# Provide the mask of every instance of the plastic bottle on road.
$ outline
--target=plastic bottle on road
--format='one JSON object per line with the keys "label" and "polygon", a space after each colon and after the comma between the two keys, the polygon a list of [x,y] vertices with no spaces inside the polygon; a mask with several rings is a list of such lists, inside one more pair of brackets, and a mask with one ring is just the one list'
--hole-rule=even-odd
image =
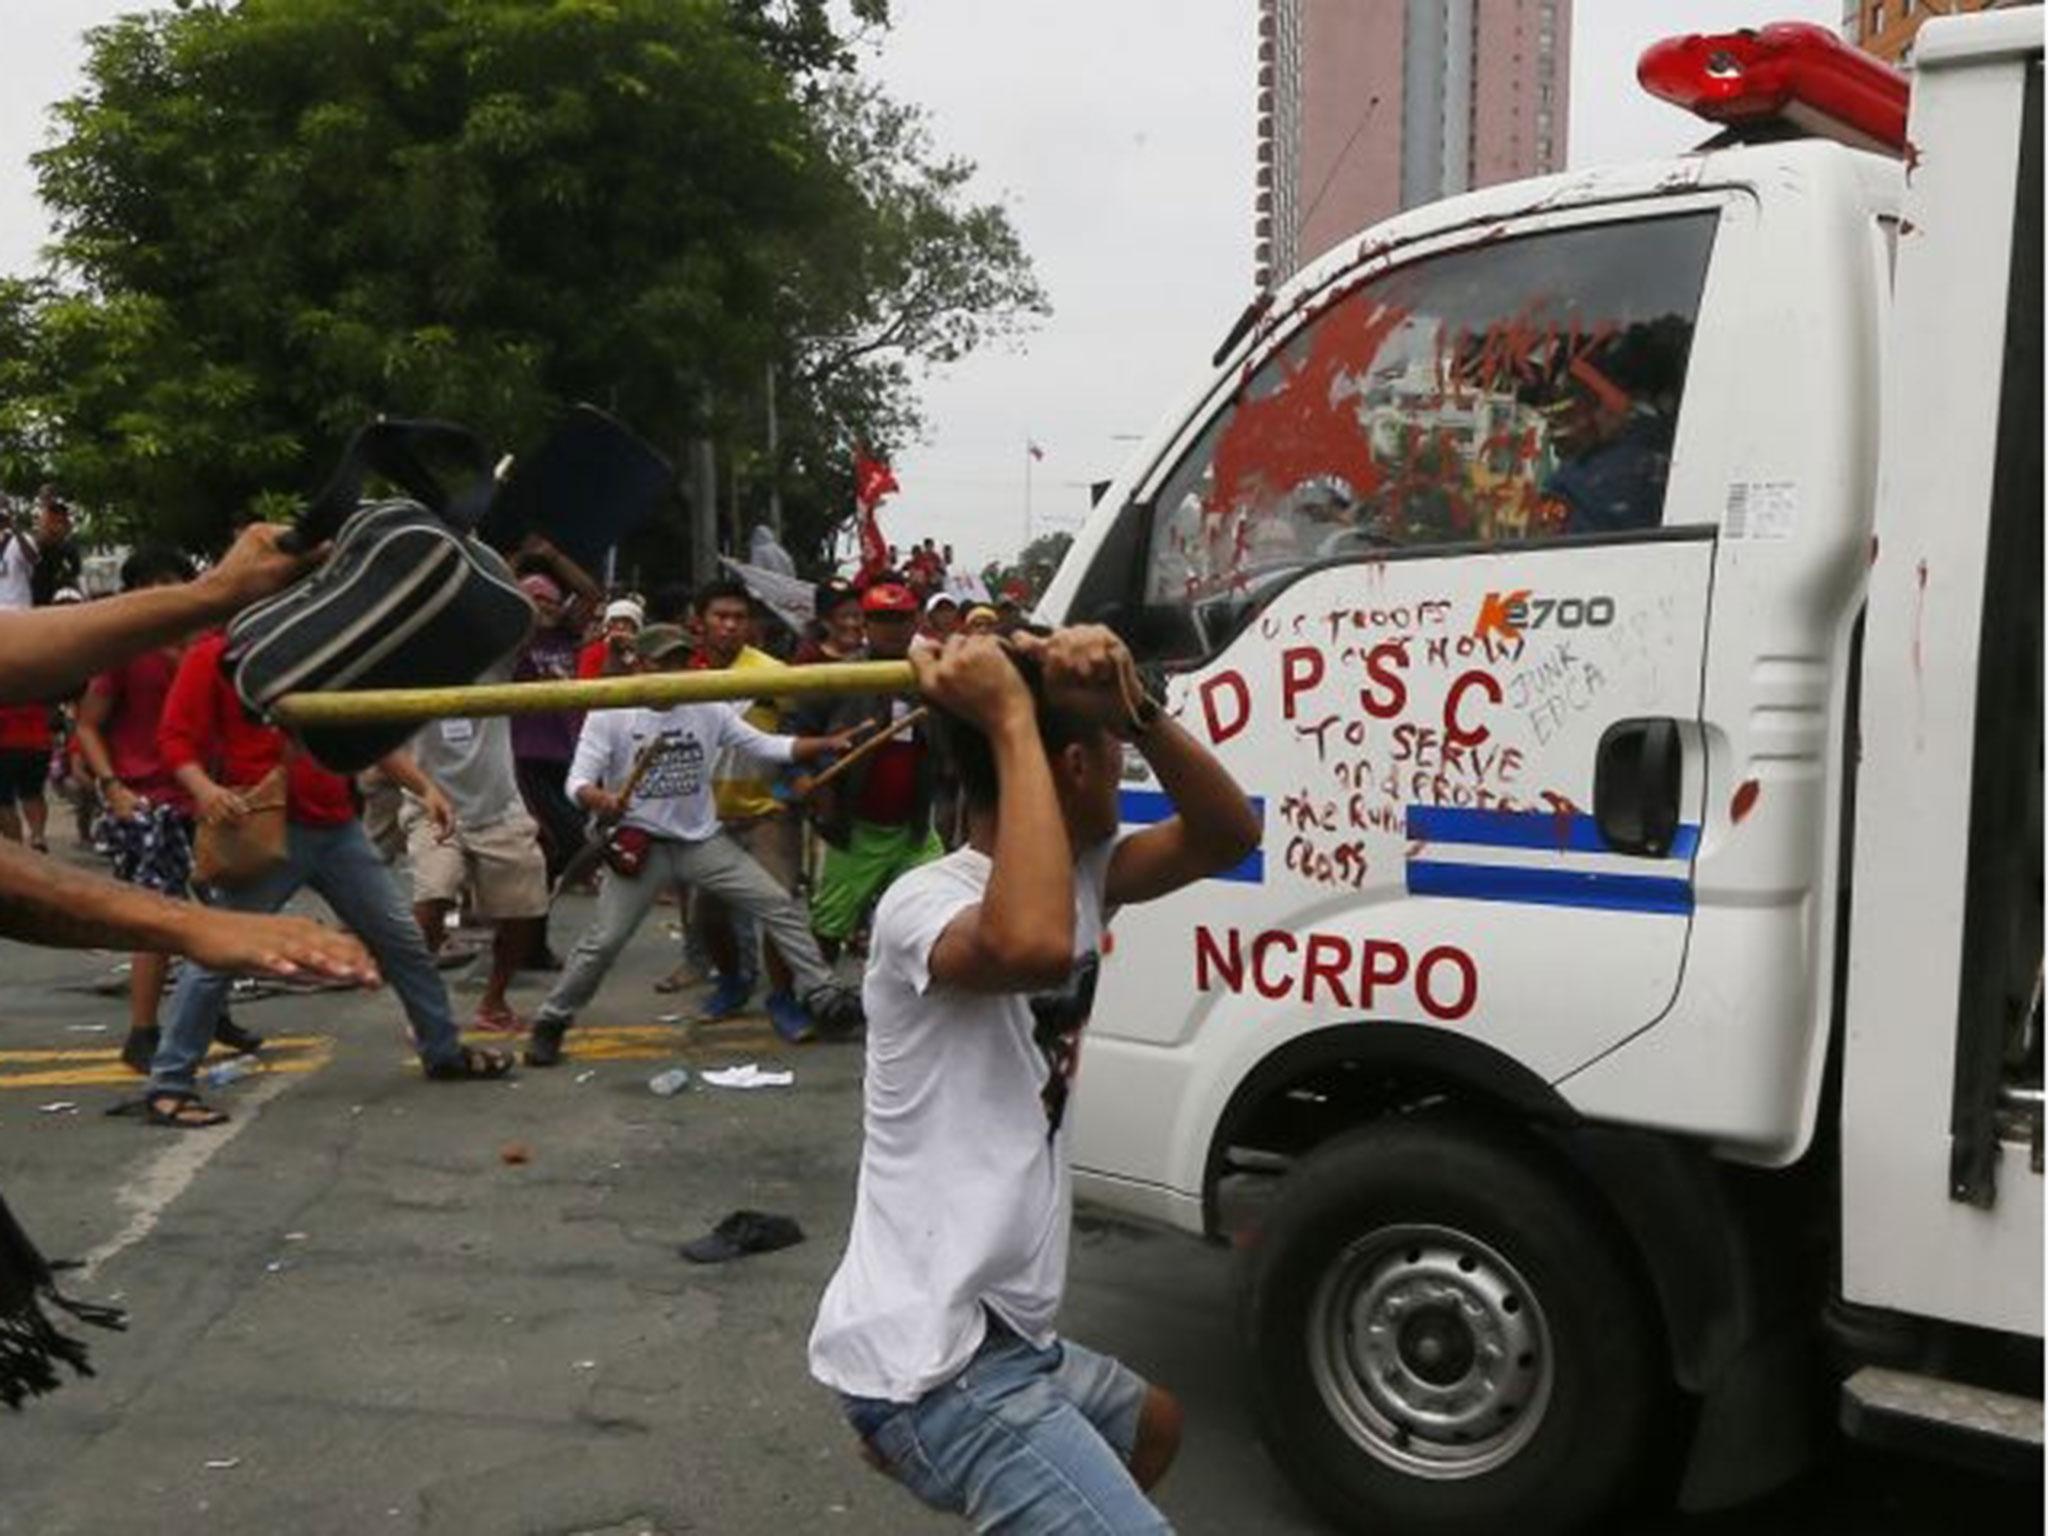
{"label": "plastic bottle on road", "polygon": [[679,1067],[675,1067],[662,1072],[649,1080],[649,1089],[658,1096],[667,1097],[675,1095],[687,1085],[689,1078],[687,1070]]}
{"label": "plastic bottle on road", "polygon": [[261,1069],[261,1063],[254,1057],[245,1054],[229,1058],[207,1069],[204,1075],[205,1082],[210,1088],[219,1089],[252,1075]]}

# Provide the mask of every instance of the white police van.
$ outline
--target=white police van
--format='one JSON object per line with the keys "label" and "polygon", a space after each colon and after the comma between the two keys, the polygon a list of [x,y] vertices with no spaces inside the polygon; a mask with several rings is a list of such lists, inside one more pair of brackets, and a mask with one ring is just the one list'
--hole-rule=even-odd
{"label": "white police van", "polygon": [[[1690,1508],[1734,1502],[1786,1477],[1803,1455],[1815,1363],[1836,1372],[1850,1429],[2039,1467],[2041,1351],[2041,10],[2027,7],[1927,24],[1908,81],[1810,26],[1671,41],[1644,56],[1644,85],[1727,126],[1699,153],[1494,188],[1406,213],[1323,257],[1239,324],[1200,393],[1140,451],[1067,557],[1040,616],[1109,622],[1168,677],[1168,705],[1223,758],[1261,807],[1264,844],[1241,868],[1117,919],[1085,1050],[1074,1157],[1084,1197],[1249,1247],[1243,1323],[1269,1447],[1312,1498],[1364,1530],[1570,1530],[1617,1504],[1660,1466]],[[1125,820],[1166,814],[1134,757]]]}

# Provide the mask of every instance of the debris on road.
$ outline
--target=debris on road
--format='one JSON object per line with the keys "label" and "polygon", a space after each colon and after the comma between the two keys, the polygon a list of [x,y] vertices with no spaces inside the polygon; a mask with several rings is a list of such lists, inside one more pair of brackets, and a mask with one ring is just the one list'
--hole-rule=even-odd
{"label": "debris on road", "polygon": [[508,1141],[501,1146],[498,1154],[501,1161],[508,1165],[522,1165],[531,1162],[531,1149],[522,1141]]}
{"label": "debris on road", "polygon": [[651,1091],[658,1096],[667,1097],[677,1094],[686,1086],[689,1080],[689,1074],[686,1069],[675,1067],[660,1073],[650,1079],[648,1085]]}
{"label": "debris on road", "polygon": [[735,1211],[723,1219],[707,1234],[680,1246],[680,1255],[693,1263],[705,1264],[720,1263],[749,1254],[769,1252],[804,1242],[806,1236],[795,1219],[773,1213],[742,1209]]}
{"label": "debris on road", "polygon": [[723,1088],[748,1089],[791,1086],[794,1082],[794,1072],[790,1070],[764,1070],[754,1063],[747,1063],[739,1066],[703,1072],[702,1079],[707,1083]]}
{"label": "debris on road", "polygon": [[63,1100],[58,1100],[39,1105],[39,1112],[46,1114],[64,1114],[75,1113],[79,1106],[75,1101]]}

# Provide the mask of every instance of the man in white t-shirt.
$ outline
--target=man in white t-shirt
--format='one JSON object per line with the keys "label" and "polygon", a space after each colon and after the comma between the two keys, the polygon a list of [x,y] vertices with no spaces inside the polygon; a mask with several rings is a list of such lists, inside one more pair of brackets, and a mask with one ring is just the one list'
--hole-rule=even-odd
{"label": "man in white t-shirt", "polygon": [[[1070,1095],[1105,922],[1120,904],[1154,899],[1238,863],[1258,842],[1261,828],[1242,791],[1203,746],[1145,700],[1127,651],[1109,630],[1086,626],[1042,638],[955,637],[937,657],[913,658],[921,693],[933,705],[967,805],[968,844],[899,878],[878,906],[863,996],[868,1020],[864,1146],[848,1250],[823,1297],[809,1345],[812,1375],[835,1390],[869,1457],[930,1505],[1011,1531],[1160,1531],[1167,1525],[1145,1495],[1176,1454],[1181,1414],[1175,1399],[1114,1360],[1058,1338],[1054,1325],[1065,1282],[1071,1201],[1066,1135]],[[1125,741],[1143,754],[1178,814],[1118,841],[1118,788]]]}
{"label": "man in white t-shirt", "polygon": [[[622,857],[609,858],[594,922],[565,961],[563,973],[535,1016],[525,1058],[529,1066],[548,1067],[560,1062],[565,1035],[663,889],[690,885],[754,918],[787,960],[801,1005],[825,1027],[847,1032],[858,1026],[858,1004],[851,991],[838,987],[814,939],[805,908],[725,833],[716,813],[711,772],[725,748],[765,762],[809,761],[847,748],[851,735],[803,736],[770,735],[745,722],[736,706],[705,702],[660,709],[593,711],[585,717],[566,782],[569,798],[602,820],[618,819],[620,844],[631,846],[631,872]],[[640,632],[637,649],[644,663],[657,669],[687,668],[694,647],[677,625],[655,625]],[[645,770],[629,801],[621,793],[642,750],[651,746]]]}

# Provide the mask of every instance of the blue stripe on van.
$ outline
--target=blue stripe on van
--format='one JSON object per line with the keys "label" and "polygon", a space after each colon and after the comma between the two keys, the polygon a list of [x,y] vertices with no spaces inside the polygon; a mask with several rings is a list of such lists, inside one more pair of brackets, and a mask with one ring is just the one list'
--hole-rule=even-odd
{"label": "blue stripe on van", "polygon": [[1406,864],[1406,884],[1409,895],[1686,916],[1693,910],[1693,892],[1688,879],[1531,867],[1478,865],[1413,859]]}
{"label": "blue stripe on van", "polygon": [[[1405,817],[1409,840],[1432,843],[1587,853],[1616,852],[1603,836],[1594,817],[1585,814],[1410,806]],[[1678,828],[1666,859],[1689,861],[1698,849],[1700,827],[1686,823]]]}
{"label": "blue stripe on van", "polygon": [[[1158,791],[1125,788],[1119,790],[1119,820],[1125,826],[1145,826],[1164,822],[1176,813],[1171,797]],[[1264,880],[1263,849],[1255,849],[1239,864],[1210,878],[1240,883],[1262,884]],[[1265,820],[1263,796],[1250,796],[1250,802],[1263,830]]]}

